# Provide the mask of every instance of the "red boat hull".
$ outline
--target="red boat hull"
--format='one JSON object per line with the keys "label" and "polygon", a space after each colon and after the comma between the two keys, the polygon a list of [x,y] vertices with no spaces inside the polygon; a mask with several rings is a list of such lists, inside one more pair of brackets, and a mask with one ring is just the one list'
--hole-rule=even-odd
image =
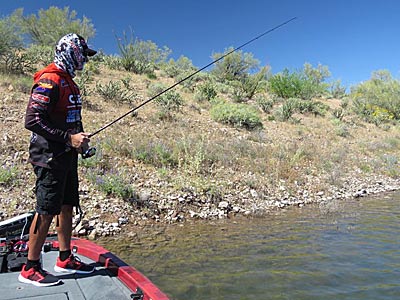
{"label": "red boat hull", "polygon": [[[124,283],[132,292],[134,294],[141,290],[143,294],[142,298],[137,298],[144,300],[169,300],[169,298],[156,286],[146,277],[133,267],[127,264],[115,255],[106,249],[88,240],[76,238],[73,238],[71,242],[72,248],[75,253],[83,255],[104,266]],[[52,240],[46,242],[54,248],[58,248],[58,241],[51,241]]]}

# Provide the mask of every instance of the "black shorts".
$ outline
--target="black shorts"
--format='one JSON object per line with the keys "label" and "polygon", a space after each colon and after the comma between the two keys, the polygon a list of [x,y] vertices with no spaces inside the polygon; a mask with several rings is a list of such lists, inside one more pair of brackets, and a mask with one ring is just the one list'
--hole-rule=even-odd
{"label": "black shorts", "polygon": [[78,173],[76,167],[69,170],[51,169],[45,168],[38,166],[34,166],[34,171],[37,177],[36,184],[36,196],[37,200],[36,211],[40,214],[56,215],[60,214],[62,205],[66,205],[79,206],[79,196],[78,191],[79,187],[78,180]]}

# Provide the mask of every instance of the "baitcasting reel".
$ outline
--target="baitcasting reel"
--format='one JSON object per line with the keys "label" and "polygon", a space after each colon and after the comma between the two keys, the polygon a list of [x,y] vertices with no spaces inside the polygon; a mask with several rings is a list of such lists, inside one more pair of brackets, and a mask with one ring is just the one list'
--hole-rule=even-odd
{"label": "baitcasting reel", "polygon": [[81,154],[82,158],[84,159],[89,158],[95,155],[96,153],[96,149],[97,148],[94,147],[90,148]]}

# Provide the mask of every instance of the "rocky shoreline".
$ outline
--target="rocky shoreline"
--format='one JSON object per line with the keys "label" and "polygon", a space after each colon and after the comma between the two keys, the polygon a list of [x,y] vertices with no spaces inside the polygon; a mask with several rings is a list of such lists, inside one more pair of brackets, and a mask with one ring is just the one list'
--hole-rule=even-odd
{"label": "rocky shoreline", "polygon": [[[256,190],[246,189],[238,192],[234,195],[226,195],[221,201],[217,202],[205,199],[203,195],[188,192],[177,195],[172,194],[159,197],[158,201],[152,200],[151,193],[144,192],[135,199],[128,201],[100,196],[94,201],[90,200],[91,194],[83,188],[82,195],[82,205],[85,211],[85,215],[75,230],[75,234],[79,236],[85,236],[91,239],[119,234],[124,227],[128,226],[141,227],[149,224],[160,223],[166,224],[200,220],[211,220],[229,218],[238,215],[250,216],[260,214],[267,214],[272,211],[292,206],[302,207],[308,204],[321,203],[319,204],[329,203],[336,200],[342,200],[358,198],[400,190],[400,179],[374,175],[360,179],[351,176],[346,182],[346,187],[339,188],[331,187],[328,191],[310,192],[304,189],[297,191],[296,195],[291,195],[282,185],[274,195],[260,197]],[[77,215],[75,221],[79,220]]]}
{"label": "rocky shoreline", "polygon": [[[400,179],[381,175],[361,176],[355,173],[342,180],[342,187],[332,186],[319,191],[314,189],[317,180],[321,181],[321,178],[315,178],[306,185],[293,192],[293,187],[289,188],[282,184],[267,194],[262,194],[254,189],[238,185],[231,192],[218,199],[214,199],[208,195],[201,194],[188,190],[184,192],[170,191],[162,193],[156,189],[144,189],[136,198],[125,200],[104,195],[97,191],[89,184],[82,182],[80,188],[81,205],[84,214],[74,216],[74,224],[78,223],[74,231],[75,235],[95,239],[100,237],[113,236],[120,234],[123,229],[134,230],[152,224],[165,224],[180,223],[221,219],[237,216],[251,216],[264,214],[289,207],[302,207],[309,204],[328,204],[336,200],[346,200],[400,190]],[[0,210],[0,221],[33,210],[35,205],[33,189],[17,189],[10,187],[0,186],[1,203]],[[148,182],[147,186],[156,186],[153,182]]]}
{"label": "rocky shoreline", "polygon": [[[215,180],[214,185],[219,186],[225,186],[225,194],[216,196],[205,193],[198,193],[195,188],[186,188],[182,190],[174,189],[169,182],[164,182],[150,172],[147,176],[138,176],[142,178],[135,183],[137,193],[135,197],[130,199],[123,199],[102,193],[82,176],[80,186],[81,205],[84,215],[74,217],[75,225],[81,217],[81,222],[76,226],[74,234],[94,239],[101,237],[118,235],[125,229],[130,232],[152,224],[165,224],[203,221],[264,214],[289,207],[302,207],[309,204],[328,204],[337,200],[345,200],[399,190],[400,186],[400,178],[362,172],[356,169],[341,174],[340,178],[335,178],[335,184],[329,184],[332,175],[321,172],[316,176],[303,176],[302,183],[280,181],[276,184],[263,190],[249,187],[246,183],[249,175],[238,176],[237,181],[228,183]],[[30,167],[25,161],[26,152],[16,152],[13,157],[5,158],[12,165],[22,165],[23,170],[17,184],[9,186],[0,183],[0,221],[34,210],[36,199],[33,191],[34,185],[34,176]]]}

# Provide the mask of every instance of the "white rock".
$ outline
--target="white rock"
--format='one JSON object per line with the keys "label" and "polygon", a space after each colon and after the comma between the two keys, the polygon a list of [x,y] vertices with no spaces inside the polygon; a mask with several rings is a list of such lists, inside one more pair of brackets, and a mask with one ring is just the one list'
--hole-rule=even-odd
{"label": "white rock", "polygon": [[218,205],[218,208],[221,209],[227,209],[229,206],[229,202],[225,201],[221,201]]}

